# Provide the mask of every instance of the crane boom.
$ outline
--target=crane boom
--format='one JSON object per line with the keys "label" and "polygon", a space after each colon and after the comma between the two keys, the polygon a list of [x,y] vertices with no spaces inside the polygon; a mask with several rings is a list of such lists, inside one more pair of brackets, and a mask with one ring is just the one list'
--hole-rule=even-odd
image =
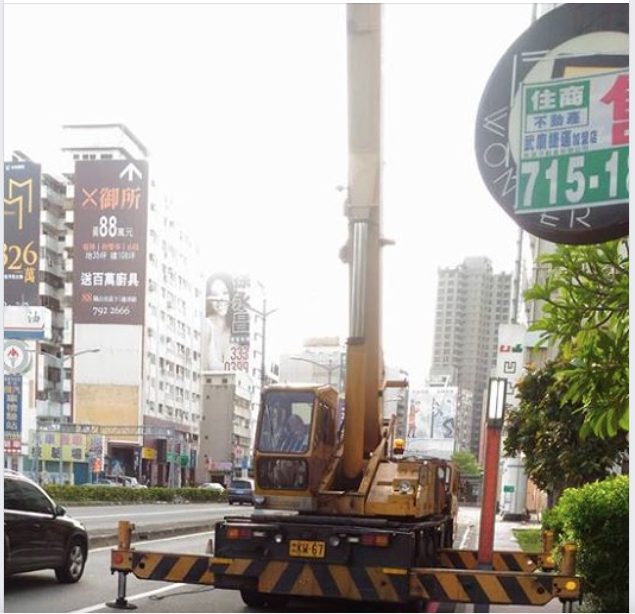
{"label": "crane boom", "polygon": [[368,456],[379,444],[381,423],[379,395],[383,376],[381,344],[381,271],[380,252],[381,228],[381,4],[347,4],[348,74],[349,189],[345,212],[349,221],[349,236],[346,254],[349,267],[349,336],[347,344],[347,364],[345,433],[358,433],[363,424],[363,437],[345,437],[343,465],[344,476],[352,480],[361,474],[364,456]]}

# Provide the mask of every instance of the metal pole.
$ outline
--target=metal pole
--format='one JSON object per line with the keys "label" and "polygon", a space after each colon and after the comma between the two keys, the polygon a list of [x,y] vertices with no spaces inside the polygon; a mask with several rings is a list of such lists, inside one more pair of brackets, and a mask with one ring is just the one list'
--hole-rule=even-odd
{"label": "metal pole", "polygon": [[64,484],[63,477],[63,458],[62,423],[64,414],[65,398],[66,398],[65,393],[65,361],[66,357],[62,346],[60,357],[60,367],[61,389],[61,393],[60,412],[58,425],[59,425],[60,456],[59,461],[59,478],[60,484]]}
{"label": "metal pole", "polygon": [[[327,384],[332,386],[332,375],[335,370],[341,370],[341,353],[340,355],[340,364],[333,365],[332,357],[329,357],[329,363],[328,365],[300,356],[291,356],[291,360],[303,361],[323,369],[327,372]],[[338,386],[338,395],[339,393],[339,384]]]}
{"label": "metal pole", "polygon": [[[491,378],[489,384],[487,408],[485,460],[479,534],[478,553],[478,568],[486,570],[492,569],[497,494],[501,433],[503,422],[507,385],[507,380],[503,378]],[[490,611],[488,603],[474,603],[474,612],[482,613]]]}
{"label": "metal pole", "polygon": [[39,419],[36,415],[35,443],[34,446],[34,456],[35,476],[35,480],[37,484],[41,484],[41,476],[39,468],[40,446],[39,437],[40,439]]}
{"label": "metal pole", "polygon": [[267,311],[267,305],[266,298],[263,298],[263,308],[262,313],[250,305],[245,303],[246,308],[261,316],[263,321],[262,330],[261,376],[261,395],[266,383],[266,360],[265,356],[266,348],[266,325],[268,316],[279,310],[276,308]]}
{"label": "metal pole", "polygon": [[261,365],[261,395],[264,389],[266,382],[266,362],[265,358],[266,340],[266,323],[267,319],[266,298],[263,298],[263,307],[262,316],[263,320],[262,327],[262,342]]}

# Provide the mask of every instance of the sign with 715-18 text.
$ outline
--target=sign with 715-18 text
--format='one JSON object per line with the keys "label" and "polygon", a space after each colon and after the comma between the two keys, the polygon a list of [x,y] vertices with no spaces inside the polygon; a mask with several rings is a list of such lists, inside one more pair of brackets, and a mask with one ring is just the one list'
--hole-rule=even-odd
{"label": "sign with 715-18 text", "polygon": [[629,73],[627,69],[587,75],[579,78],[555,79],[548,82],[522,84],[522,101],[520,151],[518,157],[518,182],[515,205],[515,214],[544,212],[585,207],[593,208],[627,202],[629,198],[628,182],[629,164]]}

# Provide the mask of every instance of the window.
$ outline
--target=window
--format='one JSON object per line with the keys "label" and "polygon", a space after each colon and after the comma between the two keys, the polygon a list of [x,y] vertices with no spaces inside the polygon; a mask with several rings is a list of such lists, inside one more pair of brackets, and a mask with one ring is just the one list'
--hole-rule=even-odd
{"label": "window", "polygon": [[22,509],[22,501],[19,486],[15,480],[8,480],[4,479],[4,505],[5,509],[17,510]]}
{"label": "window", "polygon": [[31,484],[25,482],[25,483],[20,484],[22,491],[22,495],[24,499],[24,510],[26,511],[45,514],[53,514],[54,511],[52,502],[38,489]]}
{"label": "window", "polygon": [[16,480],[4,480],[5,499],[5,508],[10,509],[52,515],[54,512],[54,507],[51,501],[34,485]]}

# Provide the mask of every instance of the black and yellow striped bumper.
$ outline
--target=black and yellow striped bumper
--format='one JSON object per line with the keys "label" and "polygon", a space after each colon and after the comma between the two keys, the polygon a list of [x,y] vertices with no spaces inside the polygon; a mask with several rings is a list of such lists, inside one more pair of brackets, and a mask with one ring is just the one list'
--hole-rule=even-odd
{"label": "black and yellow striped bumper", "polygon": [[[545,555],[537,553],[530,553],[519,551],[495,551],[492,555],[491,568],[496,571],[518,571],[533,572],[542,567],[544,564]],[[440,567],[447,569],[458,570],[464,569],[469,570],[478,569],[479,565],[479,560],[478,551],[474,550],[442,550],[440,553]]]}
{"label": "black and yellow striped bumper", "polygon": [[236,589],[247,588],[267,593],[315,597],[338,598],[359,601],[405,603],[419,599],[441,602],[450,602],[531,605],[544,605],[555,597],[565,600],[579,600],[581,593],[581,580],[577,577],[522,571],[494,571],[429,568],[410,569],[378,566],[354,566],[296,561],[274,561],[261,558],[230,558],[149,552],[113,550],[111,557],[111,572],[131,573],[140,579],[197,584],[213,584],[218,588]]}
{"label": "black and yellow striped bumper", "polygon": [[427,569],[416,569],[411,572],[411,598],[416,598],[433,601],[444,602],[537,606],[544,605],[554,598],[570,601],[580,600],[582,585],[581,579],[575,576],[566,576],[541,573],[516,572],[510,571]]}

